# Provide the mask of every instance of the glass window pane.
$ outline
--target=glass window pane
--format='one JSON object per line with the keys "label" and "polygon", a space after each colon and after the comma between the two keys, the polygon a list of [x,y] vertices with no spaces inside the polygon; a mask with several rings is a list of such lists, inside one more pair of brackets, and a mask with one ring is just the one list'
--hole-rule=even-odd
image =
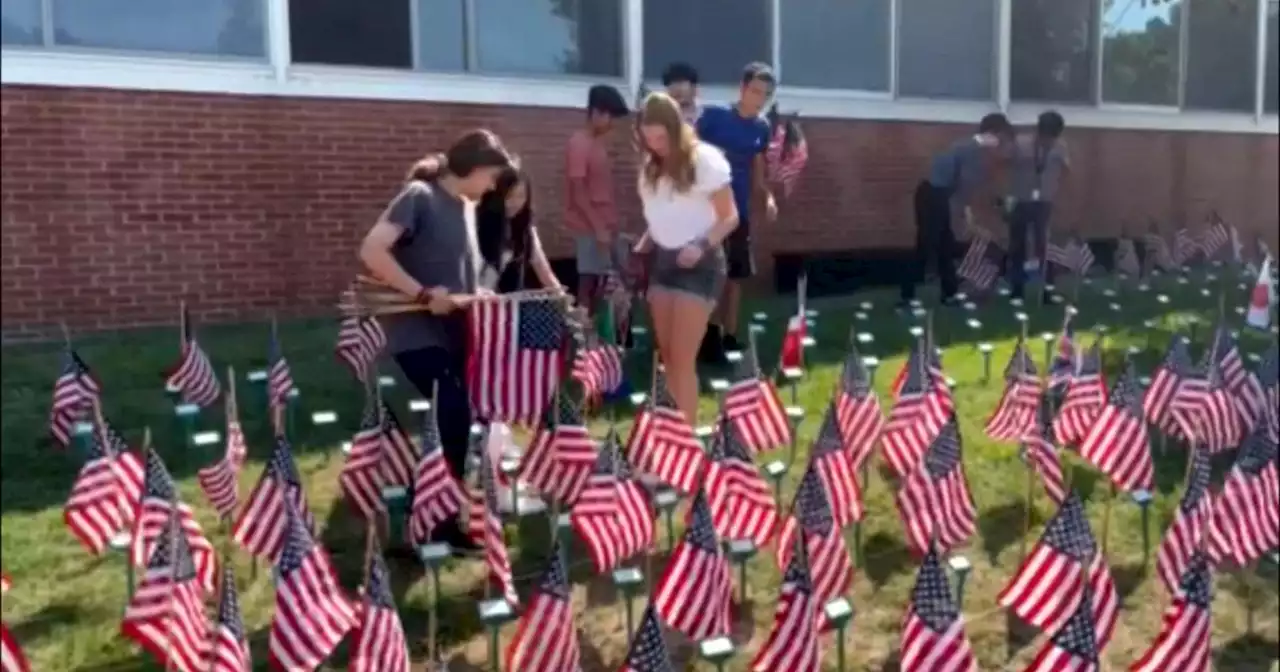
{"label": "glass window pane", "polygon": [[1184,5],[1183,0],[1168,0],[1159,4],[1137,0],[1119,0],[1105,5],[1103,17],[1103,74],[1102,101],[1110,103],[1173,106],[1178,104],[1180,57],[1180,26]]}
{"label": "glass window pane", "polygon": [[1188,36],[1184,108],[1253,113],[1255,107],[1257,24],[1258,3],[1233,0],[1197,0],[1187,6]]}
{"label": "glass window pane", "polygon": [[1011,52],[1010,95],[1013,100],[1089,104],[1095,102],[1095,67],[1097,52],[1097,0],[1015,0],[1011,5]]}
{"label": "glass window pane", "polygon": [[0,43],[7,45],[38,45],[43,44],[41,0],[4,0],[0,5]]}
{"label": "glass window pane", "polygon": [[672,62],[686,61],[697,68],[701,82],[715,84],[739,84],[743,67],[754,61],[772,63],[771,10],[772,0],[644,0],[643,5],[644,78],[659,79],[663,70]]}
{"label": "glass window pane", "polygon": [[417,4],[417,43],[415,47],[417,58],[417,68],[432,71],[458,72],[466,69],[465,22],[464,0],[414,0]]}
{"label": "glass window pane", "polygon": [[994,98],[995,49],[996,45],[995,2],[991,0],[899,0],[898,81],[899,97],[915,97],[990,100]]}
{"label": "glass window pane", "polygon": [[[413,67],[410,6],[408,0],[363,0],[357,3],[350,0],[290,0],[290,45],[293,62],[299,63],[409,69]],[[441,4],[448,4],[448,0],[442,0]]]}
{"label": "glass window pane", "polygon": [[785,85],[792,86],[873,91],[889,91],[890,0],[785,0],[781,5],[781,74]]}
{"label": "glass window pane", "polygon": [[620,0],[474,0],[476,18],[478,69],[483,72],[520,74],[569,74],[618,76],[622,74],[622,42]]}
{"label": "glass window pane", "polygon": [[1280,19],[1280,2],[1273,1],[1268,4],[1267,29],[1264,108],[1267,112],[1275,114],[1280,110]]}
{"label": "glass window pane", "polygon": [[126,2],[105,2],[101,0],[50,0],[53,4],[54,43],[60,46],[77,46],[140,51],[261,57],[265,55],[264,0],[130,0]]}

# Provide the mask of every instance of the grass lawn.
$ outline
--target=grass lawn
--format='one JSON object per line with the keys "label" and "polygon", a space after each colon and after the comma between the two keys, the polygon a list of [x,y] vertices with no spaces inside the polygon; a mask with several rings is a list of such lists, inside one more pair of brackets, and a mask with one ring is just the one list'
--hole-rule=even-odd
{"label": "grass lawn", "polygon": [[[125,598],[123,557],[90,558],[64,527],[60,511],[83,455],[57,451],[45,439],[51,385],[61,366],[60,343],[6,348],[3,353],[2,558],[15,586],[4,598],[3,615],[37,670],[115,671],[159,669],[117,633]],[[974,564],[966,592],[967,631],[983,670],[1023,669],[1041,642],[995,607],[995,596],[1018,565],[1021,540],[1033,543],[1053,510],[1037,482],[1030,533],[1024,534],[1026,473],[1013,445],[992,443],[981,430],[1001,391],[997,383],[984,384],[979,341],[995,345],[991,368],[997,378],[1019,333],[1014,308],[997,298],[970,315],[957,308],[937,315],[934,322],[946,372],[956,380],[966,471],[980,514],[979,531],[963,554]],[[268,567],[252,570],[243,553],[235,552],[195,481],[195,471],[220,456],[222,445],[190,446],[162,386],[162,372],[177,354],[177,329],[84,337],[75,346],[103,382],[107,418],[136,443],[145,426],[215,544],[228,548],[236,559],[244,614],[258,668],[265,669],[265,647],[274,598]],[[335,323],[327,320],[281,324],[281,341],[302,392],[298,402],[295,447],[308,496],[346,586],[355,590],[361,575],[364,528],[338,499],[339,443],[355,431],[364,394],[332,356]],[[864,490],[868,513],[861,533],[866,554],[850,596],[857,612],[848,636],[848,670],[894,670],[900,625],[916,566],[906,550],[890,483],[873,469]],[[1125,603],[1115,637],[1104,653],[1104,669],[1121,669],[1140,655],[1155,636],[1168,598],[1154,576],[1154,550],[1178,503],[1185,466],[1185,450],[1156,446],[1157,485],[1150,517],[1151,558],[1144,559],[1140,510],[1123,494],[1114,504],[1107,553]],[[1160,278],[1146,294],[1129,285],[1114,298],[1103,293],[1117,283],[1101,279],[1082,289],[1078,333],[1087,344],[1086,328],[1107,324],[1107,368],[1114,373],[1131,345],[1141,372],[1150,372],[1174,329],[1185,328],[1189,318],[1210,319],[1218,303],[1200,292],[1225,285],[1230,323],[1243,324],[1233,309],[1245,305],[1245,290],[1195,274],[1188,285]],[[811,301],[817,315],[807,377],[798,385],[796,403],[809,412],[800,428],[799,454],[783,488],[786,502],[802,470],[805,452],[834,388],[852,325],[876,339],[860,350],[884,361],[876,381],[882,395],[906,353],[912,320],[893,314],[886,292]],[[1217,670],[1270,670],[1276,664],[1278,643],[1276,574],[1272,569],[1220,575],[1214,608],[1213,640]],[[243,498],[257,480],[270,446],[260,392],[242,381],[245,372],[265,365],[268,326],[264,323],[201,328],[200,340],[218,367],[235,366],[240,378],[240,407],[252,453],[240,485]],[[487,669],[487,639],[475,613],[475,600],[485,595],[480,561],[453,561],[443,574],[441,642],[454,669]],[[580,565],[574,572],[586,671],[617,669],[626,649],[623,609],[609,580]],[[768,552],[748,565],[748,601],[737,619],[739,653],[730,669],[743,669],[771,626],[779,575]],[[426,659],[430,587],[416,561],[391,558],[396,596],[419,670]],[[522,592],[530,586],[550,548],[548,518],[538,514],[508,526],[513,562]],[[1111,488],[1095,471],[1068,453],[1063,455],[1099,536]],[[760,350],[771,358],[792,298],[757,301],[749,308],[770,313]],[[1041,333],[1061,328],[1062,308],[1029,306],[1032,352],[1043,367]],[[337,424],[313,428],[309,416],[320,409],[337,411]],[[199,430],[222,430],[221,413],[215,410],[196,419]],[[1245,352],[1262,353],[1266,339],[1250,332],[1240,337]],[[390,391],[399,412],[413,395],[402,382]],[[1195,357],[1204,349],[1211,330],[1202,322],[1196,332]],[[633,379],[647,387],[647,362],[633,367]],[[710,420],[716,402],[709,391],[703,402],[703,419]],[[680,643],[674,650],[683,661],[694,659],[692,647]],[[340,650],[326,669],[345,669],[345,650]],[[863,300],[875,304],[864,321],[854,316]],[[825,655],[826,669],[836,669],[834,644]],[[619,410],[624,437],[631,413]],[[584,566],[586,555],[576,548],[571,559]],[[1159,325],[1149,335],[1143,321],[1155,318]],[[504,644],[516,627],[508,624],[502,632]],[[594,426],[602,436],[607,422],[600,418]],[[662,553],[651,564],[661,570]]]}

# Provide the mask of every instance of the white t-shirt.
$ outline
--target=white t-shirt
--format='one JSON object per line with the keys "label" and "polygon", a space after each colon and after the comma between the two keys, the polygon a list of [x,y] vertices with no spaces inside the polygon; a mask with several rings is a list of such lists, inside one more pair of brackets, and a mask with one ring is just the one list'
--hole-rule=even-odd
{"label": "white t-shirt", "polygon": [[669,177],[660,178],[652,191],[641,177],[639,191],[650,237],[655,244],[666,249],[677,249],[705,236],[717,222],[711,198],[713,193],[729,185],[731,176],[729,164],[721,151],[712,145],[700,142],[695,146],[695,182],[686,193],[676,192]]}

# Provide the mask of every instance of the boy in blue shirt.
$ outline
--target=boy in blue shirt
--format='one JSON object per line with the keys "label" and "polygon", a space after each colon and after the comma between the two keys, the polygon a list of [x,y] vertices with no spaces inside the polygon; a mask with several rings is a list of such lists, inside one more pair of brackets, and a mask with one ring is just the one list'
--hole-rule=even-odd
{"label": "boy in blue shirt", "polygon": [[773,93],[776,81],[771,69],[764,63],[750,63],[742,72],[739,101],[730,106],[706,106],[701,113],[695,126],[700,139],[722,150],[731,167],[731,186],[739,216],[739,225],[727,238],[724,245],[728,264],[728,280],[723,298],[719,303],[719,321],[709,325],[699,357],[710,363],[724,362],[724,350],[740,350],[741,346],[736,337],[741,298],[741,282],[753,276],[755,271],[751,240],[750,209],[753,194],[759,192],[765,196],[767,221],[773,221],[776,216],[776,204],[767,184],[764,157],[770,138],[770,125],[762,113]]}

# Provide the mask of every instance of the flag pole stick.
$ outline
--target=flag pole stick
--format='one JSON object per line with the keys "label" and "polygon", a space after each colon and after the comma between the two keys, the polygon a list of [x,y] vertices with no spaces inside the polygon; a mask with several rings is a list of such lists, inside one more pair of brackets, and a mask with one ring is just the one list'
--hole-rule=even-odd
{"label": "flag pole stick", "polygon": [[[439,625],[438,613],[441,596],[441,587],[439,566],[430,564],[429,568],[431,575],[432,593],[430,606],[428,610],[428,659],[431,665],[430,670],[436,669],[439,659],[437,640]],[[438,396],[439,384],[438,380],[433,380],[430,400],[432,417],[427,420],[438,424]]]}
{"label": "flag pole stick", "polygon": [[[651,381],[650,391],[647,403],[653,408],[657,390],[657,377],[660,364],[659,359],[659,353],[655,336],[652,350]],[[654,579],[654,555],[657,545],[655,540],[645,554],[645,568],[646,588],[649,594],[653,595]]]}
{"label": "flag pole stick", "polygon": [[[177,561],[180,527],[178,515],[178,502],[176,488],[170,498],[170,510],[166,533],[170,535],[170,592],[166,602],[171,620],[175,610],[174,605],[173,591],[177,590],[178,576],[178,565]],[[166,637],[164,659],[164,668],[166,672],[174,669],[172,652],[174,632],[170,631]],[[148,426],[145,431],[148,445],[150,436],[150,429]]]}
{"label": "flag pole stick", "polygon": [[[1101,548],[1104,558],[1106,557],[1109,544],[1109,539],[1112,515],[1114,502],[1117,496],[1117,487],[1114,480],[1109,477],[1110,485],[1108,497],[1105,505],[1103,523]],[[1129,357],[1126,355],[1125,367],[1128,368],[1129,364]],[[1102,340],[1106,337],[1099,333],[1099,339]],[[1105,340],[1103,346],[1099,349],[1105,351]]]}
{"label": "flag pole stick", "polygon": [[[1020,540],[1020,557],[1025,560],[1026,556],[1027,538],[1030,532],[1032,523],[1034,500],[1034,470],[1030,456],[1025,451],[1025,441],[1024,443],[1025,488],[1024,511],[1024,532]],[[1020,359],[1021,377],[1025,377],[1027,373],[1026,366],[1031,355],[1027,352],[1028,320],[1023,320],[1021,330],[1021,346],[1023,350],[1023,355]]]}
{"label": "flag pole stick", "polygon": [[[226,576],[225,571],[219,571],[215,586],[218,595],[215,606],[214,627],[216,632],[218,620],[224,605],[225,589],[225,580]],[[214,672],[217,662],[216,656],[210,655],[207,665],[205,667],[205,672]],[[231,561],[230,555],[224,552],[221,561],[224,567]]]}
{"label": "flag pole stick", "polygon": [[59,322],[61,334],[63,338],[65,348],[69,351],[71,348],[71,339],[69,329],[67,324],[64,320]]}

